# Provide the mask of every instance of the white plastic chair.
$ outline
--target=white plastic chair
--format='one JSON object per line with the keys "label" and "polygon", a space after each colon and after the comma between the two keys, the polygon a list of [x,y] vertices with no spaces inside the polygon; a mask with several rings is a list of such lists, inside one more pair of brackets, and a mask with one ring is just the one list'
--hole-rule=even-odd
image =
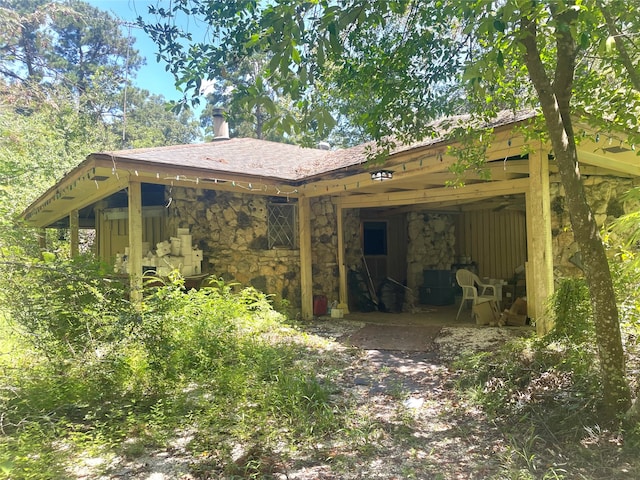
{"label": "white plastic chair", "polygon": [[465,269],[460,269],[456,271],[456,279],[462,290],[462,300],[456,317],[456,321],[458,319],[463,306],[467,300],[473,300],[472,305],[476,305],[482,303],[493,300],[499,305],[496,288],[494,285],[482,283],[477,275],[470,271]]}

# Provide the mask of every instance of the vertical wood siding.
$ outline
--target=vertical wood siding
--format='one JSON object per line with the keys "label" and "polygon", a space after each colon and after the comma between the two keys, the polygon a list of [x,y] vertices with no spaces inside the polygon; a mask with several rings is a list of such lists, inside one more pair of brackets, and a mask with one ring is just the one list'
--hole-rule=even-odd
{"label": "vertical wood siding", "polygon": [[[117,253],[124,254],[125,248],[129,246],[128,231],[128,218],[121,209],[109,209],[100,211],[97,231],[98,241],[98,257],[112,264]],[[142,242],[149,242],[151,249],[155,249],[155,244],[162,241],[169,240],[169,236],[166,232],[166,216],[163,211],[153,207],[143,207],[143,221]],[[109,216],[116,216],[119,217],[110,219]]]}
{"label": "vertical wood siding", "polygon": [[458,223],[456,229],[457,239],[456,254],[460,256],[470,256],[473,261],[478,264],[479,276],[507,280],[512,278],[517,267],[524,264],[527,258],[526,229],[525,212],[504,210],[500,211],[486,210],[465,212],[458,216]]}

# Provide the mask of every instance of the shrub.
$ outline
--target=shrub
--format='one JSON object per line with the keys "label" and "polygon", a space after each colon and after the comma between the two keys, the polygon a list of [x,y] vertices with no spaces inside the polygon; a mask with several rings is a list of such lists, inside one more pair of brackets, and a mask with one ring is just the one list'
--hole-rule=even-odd
{"label": "shrub", "polygon": [[[100,265],[87,261],[16,262],[10,269],[10,282],[1,286],[11,320],[11,336],[19,341],[14,360],[0,356],[0,412],[0,431],[0,467],[16,478],[29,478],[28,471],[63,472],[68,457],[78,453],[78,449],[111,450],[129,456],[140,450],[141,446],[163,444],[173,432],[196,426],[198,431],[192,448],[223,436],[223,441],[240,442],[250,441],[268,445],[295,444],[333,431],[339,425],[329,400],[330,385],[316,378],[311,352],[290,337],[296,334],[272,308],[268,296],[256,290],[214,280],[203,289],[186,291],[179,276],[158,287],[148,288],[140,309],[131,309],[123,286],[103,279]],[[11,296],[11,285],[18,285],[22,278],[30,286]],[[308,362],[298,362],[303,353]],[[43,452],[39,457],[28,452]]]}
{"label": "shrub", "polygon": [[464,358],[457,365],[463,370],[459,380],[459,388],[473,393],[475,400],[482,404],[489,413],[498,417],[504,417],[516,422],[528,422],[532,419],[542,419],[540,426],[557,435],[580,435],[582,425],[589,425],[597,421],[597,405],[601,395],[600,375],[593,339],[595,335],[588,292],[583,280],[569,279],[562,282],[550,302],[555,320],[554,328],[546,337],[514,341],[494,352],[487,352]]}
{"label": "shrub", "polygon": [[79,257],[72,260],[58,260],[45,255],[46,260],[42,260],[14,257],[11,262],[5,263],[3,270],[4,280],[0,285],[0,298],[14,322],[21,327],[22,332],[37,349],[51,359],[63,360],[80,359],[90,353],[101,356],[101,349],[109,350],[112,344],[120,341],[130,329],[135,319],[130,306],[126,299],[126,291],[122,282],[105,278],[105,267],[89,257]]}
{"label": "shrub", "polygon": [[554,326],[549,338],[558,339],[566,338],[576,344],[581,344],[594,341],[595,327],[593,322],[589,291],[584,279],[578,278],[567,278],[562,280],[551,299],[551,307],[554,319]]}

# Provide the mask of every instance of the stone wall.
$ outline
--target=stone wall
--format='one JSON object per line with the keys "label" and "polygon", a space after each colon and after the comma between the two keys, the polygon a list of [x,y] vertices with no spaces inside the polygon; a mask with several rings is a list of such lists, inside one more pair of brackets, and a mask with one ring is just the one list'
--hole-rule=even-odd
{"label": "stone wall", "polygon": [[416,212],[407,213],[408,237],[407,260],[407,286],[414,291],[418,292],[418,287],[423,284],[423,270],[427,269],[438,270],[448,270],[454,262],[456,235],[455,237],[455,220],[452,215]]}
{"label": "stone wall", "polygon": [[252,286],[266,293],[274,295],[276,303],[283,298],[289,300],[294,307],[300,307],[300,285],[299,250],[280,248],[269,249],[267,233],[267,211],[269,198],[256,195],[221,192],[211,190],[178,188],[174,187],[166,194],[172,199],[169,206],[168,231],[175,232],[177,228],[189,228],[193,238],[193,243],[203,250],[203,273],[207,273],[230,282],[237,282],[244,286]]}
{"label": "stone wall", "polygon": [[337,259],[338,247],[336,209],[329,197],[311,199],[311,227],[312,261],[313,291],[314,295],[325,295],[329,302],[338,299],[339,283],[339,275]]}
{"label": "stone wall", "polygon": [[345,251],[344,258],[347,269],[360,269],[362,266],[362,250],[361,227],[360,209],[346,209],[344,212],[343,223],[344,243]]}
{"label": "stone wall", "polygon": [[[167,192],[167,198],[171,198],[168,219],[168,232],[172,237],[178,228],[190,228],[194,245],[203,250],[203,272],[245,285],[251,285],[275,297],[276,302],[282,298],[288,299],[293,307],[300,308],[300,269],[298,249],[268,248],[267,225],[268,198],[257,195],[171,187]],[[407,286],[416,292],[423,281],[423,269],[449,269],[454,261],[456,236],[454,216],[420,212],[409,212],[407,216],[408,239],[407,254]],[[329,197],[311,199],[311,210],[313,295],[322,294],[330,301],[338,299],[339,281],[337,257],[338,246],[336,209]],[[572,233],[569,216],[565,206],[563,189],[559,183],[552,183],[550,187],[555,278],[579,274],[580,270],[570,261],[577,259],[578,248]],[[640,207],[622,200],[622,195],[635,185],[633,181],[609,177],[590,177],[585,180],[587,195],[599,225]],[[361,268],[360,209],[344,210],[344,224],[345,262],[348,268]]]}
{"label": "stone wall", "polygon": [[[581,271],[573,262],[580,262],[579,248],[575,240],[571,226],[570,215],[566,207],[564,189],[560,183],[551,183],[550,187],[551,207],[551,221],[554,261],[554,275],[556,279],[571,276],[581,275]],[[588,201],[594,213],[598,225],[602,227],[621,215],[640,209],[640,205],[622,199],[625,193],[637,184],[632,179],[623,179],[615,177],[592,176],[584,179],[584,183]]]}
{"label": "stone wall", "polygon": [[[172,187],[166,194],[171,198],[168,220],[168,230],[173,236],[178,228],[189,228],[193,238],[193,243],[203,250],[203,272],[244,285],[251,285],[266,293],[274,295],[276,303],[283,298],[288,300],[293,307],[300,308],[300,249],[268,248],[268,227],[267,218],[269,198],[256,195]],[[313,293],[326,295],[329,300],[337,299],[339,279],[337,257],[336,210],[329,197],[311,200],[311,226]]]}

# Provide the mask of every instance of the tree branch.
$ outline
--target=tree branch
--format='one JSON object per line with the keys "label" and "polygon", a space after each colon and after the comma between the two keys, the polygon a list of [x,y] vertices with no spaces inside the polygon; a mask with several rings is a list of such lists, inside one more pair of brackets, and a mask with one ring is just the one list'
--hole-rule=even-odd
{"label": "tree branch", "polygon": [[634,64],[623,40],[622,35],[618,30],[615,22],[610,12],[603,2],[599,0],[597,4],[606,21],[609,34],[614,40],[617,49],[619,53],[621,62],[627,71],[630,79],[635,90],[640,91],[640,74],[634,65]]}
{"label": "tree branch", "polygon": [[523,15],[520,22],[521,28],[521,42],[525,48],[524,55],[524,59],[534,86],[538,91],[540,96],[549,94],[553,96],[553,86],[549,77],[546,73],[544,65],[540,57],[540,53],[536,42],[537,36],[537,23],[527,15]]}
{"label": "tree branch", "polygon": [[551,12],[552,16],[556,22],[556,68],[553,86],[562,114],[568,114],[569,104],[572,95],[573,81],[575,74],[577,48],[575,40],[571,34],[570,25],[577,19],[577,11],[566,7],[562,10],[557,12],[555,8],[551,8]]}

